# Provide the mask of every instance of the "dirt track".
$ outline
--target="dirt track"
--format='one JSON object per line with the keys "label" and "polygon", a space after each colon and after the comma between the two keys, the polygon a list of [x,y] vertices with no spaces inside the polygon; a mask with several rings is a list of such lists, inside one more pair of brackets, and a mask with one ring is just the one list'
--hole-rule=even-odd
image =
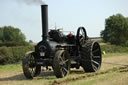
{"label": "dirt track", "polygon": [[98,75],[102,75],[107,73],[114,72],[118,70],[120,70],[120,72],[128,71],[128,64],[127,66],[117,67],[110,69],[107,70],[103,72],[93,73],[82,76],[74,78],[68,79],[69,80],[57,81],[54,82],[50,85],[61,85],[65,83],[66,81],[66,83],[71,82],[78,80],[85,79],[91,77],[97,76]]}
{"label": "dirt track", "polygon": [[126,56],[120,56],[116,57],[112,57],[104,58],[103,60],[102,67],[100,72],[92,73],[87,74],[79,77],[68,79],[69,80],[57,81],[54,82],[50,85],[61,85],[65,83],[72,82],[77,80],[86,79],[90,77],[92,77],[105,74],[112,72],[118,71],[123,72],[128,72],[128,57]]}
{"label": "dirt track", "polygon": [[[56,78],[53,73],[52,71],[48,72],[42,72],[40,76],[35,78],[32,80],[26,80],[22,72],[22,68],[21,67],[14,70],[10,70],[9,68],[7,72],[1,72],[0,75],[0,85],[67,85],[69,83],[73,83],[75,80],[75,82],[81,80],[87,80],[89,78],[93,78],[93,77],[102,75],[112,73],[118,71],[123,73],[124,72],[128,73],[128,56],[119,56],[117,57],[111,57],[103,58],[103,63],[100,71],[95,73],[84,73],[82,69],[78,70],[72,70],[70,74],[70,75],[65,78],[60,79],[56,79]],[[96,84],[97,85],[101,84],[99,85],[107,85],[108,84],[104,84],[101,82],[97,83],[99,84]],[[127,80],[128,80],[128,79],[124,79]],[[112,85],[111,82],[110,84]],[[127,75],[126,77],[128,77]],[[106,82],[105,80],[104,82]]]}

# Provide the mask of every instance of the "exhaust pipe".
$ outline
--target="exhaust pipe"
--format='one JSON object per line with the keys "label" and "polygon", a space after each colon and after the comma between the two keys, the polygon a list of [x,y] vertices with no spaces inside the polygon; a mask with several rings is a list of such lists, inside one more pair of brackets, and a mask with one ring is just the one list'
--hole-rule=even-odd
{"label": "exhaust pipe", "polygon": [[48,5],[41,5],[41,9],[42,21],[42,39],[43,41],[47,41],[48,33]]}

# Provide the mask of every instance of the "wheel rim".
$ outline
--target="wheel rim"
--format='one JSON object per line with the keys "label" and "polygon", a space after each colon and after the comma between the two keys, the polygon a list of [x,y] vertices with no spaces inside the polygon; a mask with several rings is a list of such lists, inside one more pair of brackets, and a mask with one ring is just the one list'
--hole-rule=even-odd
{"label": "wheel rim", "polygon": [[58,50],[55,55],[53,63],[53,69],[55,74],[57,78],[62,78],[68,75],[70,71],[70,57],[68,52],[64,50]]}
{"label": "wheel rim", "polygon": [[79,27],[77,33],[77,42],[80,46],[84,45],[86,40],[87,40],[87,36],[86,31],[84,27]]}
{"label": "wheel rim", "polygon": [[62,52],[58,58],[59,58],[60,64],[59,62],[60,68],[60,70],[62,73],[63,78],[65,76],[69,73],[69,60],[67,56],[67,54],[64,50],[64,52]]}
{"label": "wheel rim", "polygon": [[95,42],[92,47],[92,57],[91,61],[93,69],[96,71],[99,69],[100,69],[102,59],[101,54],[101,50],[99,44],[96,42]]}
{"label": "wheel rim", "polygon": [[34,56],[31,54],[30,53],[28,62],[29,68],[29,70],[32,77],[36,76],[35,75],[36,69]]}

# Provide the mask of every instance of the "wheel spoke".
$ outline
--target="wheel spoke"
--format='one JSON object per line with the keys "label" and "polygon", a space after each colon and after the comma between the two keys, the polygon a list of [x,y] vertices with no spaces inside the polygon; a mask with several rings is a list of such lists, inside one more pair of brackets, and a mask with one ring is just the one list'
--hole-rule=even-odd
{"label": "wheel spoke", "polygon": [[33,76],[34,72],[33,68],[32,67],[31,74],[33,77],[34,75]]}
{"label": "wheel spoke", "polygon": [[35,68],[29,68],[30,73],[33,78],[35,73]]}
{"label": "wheel spoke", "polygon": [[62,76],[64,76],[64,74],[63,67],[60,68],[62,69],[60,69],[62,73]]}
{"label": "wheel spoke", "polygon": [[97,62],[93,60],[92,61],[92,62],[98,65],[99,66],[97,66],[93,64],[91,65],[96,69],[94,70],[98,70],[100,68],[100,64]]}
{"label": "wheel spoke", "polygon": [[101,58],[101,56],[94,56],[92,57],[96,59],[97,58]]}
{"label": "wheel spoke", "polygon": [[34,62],[35,64],[34,57],[33,55],[30,55],[29,59],[30,63],[29,62],[30,68],[29,66],[31,75],[33,78],[35,74],[35,67]]}
{"label": "wheel spoke", "polygon": [[64,58],[65,56],[65,52],[64,54],[63,52],[61,57]]}
{"label": "wheel spoke", "polygon": [[69,61],[69,60],[68,59],[63,62],[65,63]]}
{"label": "wheel spoke", "polygon": [[94,65],[92,65],[95,70],[96,72],[98,68]]}
{"label": "wheel spoke", "polygon": [[62,66],[61,71],[64,77],[68,72],[68,71],[64,66],[63,68]]}
{"label": "wheel spoke", "polygon": [[59,56],[60,63],[58,64],[63,65],[67,64],[65,63],[69,61],[67,58],[65,61],[64,57],[65,59],[65,53],[63,53],[62,56]]}
{"label": "wheel spoke", "polygon": [[67,74],[68,72],[68,70],[67,69],[63,67],[63,69]]}
{"label": "wheel spoke", "polygon": [[97,62],[93,60],[91,60],[92,62],[98,65],[98,68],[100,64]]}
{"label": "wheel spoke", "polygon": [[85,33],[83,29],[81,29],[79,33],[79,41],[80,45],[83,45],[85,42]]}
{"label": "wheel spoke", "polygon": [[83,29],[82,28],[82,32],[81,30],[83,36],[85,36],[85,33]]}
{"label": "wheel spoke", "polygon": [[80,43],[82,45],[84,45],[85,41],[86,40],[81,40]]}
{"label": "wheel spoke", "polygon": [[62,57],[60,55],[59,59],[62,63],[63,60]]}
{"label": "wheel spoke", "polygon": [[82,38],[84,37],[80,38],[80,42],[84,39]]}
{"label": "wheel spoke", "polygon": [[60,55],[59,59],[59,63],[60,65],[64,65],[64,61]]}
{"label": "wheel spoke", "polygon": [[100,50],[99,48],[94,50],[93,49],[93,53],[95,53]]}
{"label": "wheel spoke", "polygon": [[80,37],[80,42],[83,40],[85,40],[85,37],[83,35],[81,39]]}
{"label": "wheel spoke", "polygon": [[70,60],[66,59],[68,60],[63,60],[61,57],[61,62],[58,64],[62,65],[66,65],[66,63]]}
{"label": "wheel spoke", "polygon": [[80,41],[80,43],[83,43],[83,38],[81,38]]}

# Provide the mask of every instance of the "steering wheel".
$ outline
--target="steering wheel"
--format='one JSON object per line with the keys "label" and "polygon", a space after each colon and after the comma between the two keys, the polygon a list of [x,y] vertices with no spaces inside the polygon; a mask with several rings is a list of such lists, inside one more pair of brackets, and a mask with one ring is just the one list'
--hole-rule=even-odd
{"label": "steering wheel", "polygon": [[87,39],[87,35],[86,31],[84,27],[79,27],[77,31],[77,35],[76,36],[77,40],[77,44],[81,46],[84,45]]}

